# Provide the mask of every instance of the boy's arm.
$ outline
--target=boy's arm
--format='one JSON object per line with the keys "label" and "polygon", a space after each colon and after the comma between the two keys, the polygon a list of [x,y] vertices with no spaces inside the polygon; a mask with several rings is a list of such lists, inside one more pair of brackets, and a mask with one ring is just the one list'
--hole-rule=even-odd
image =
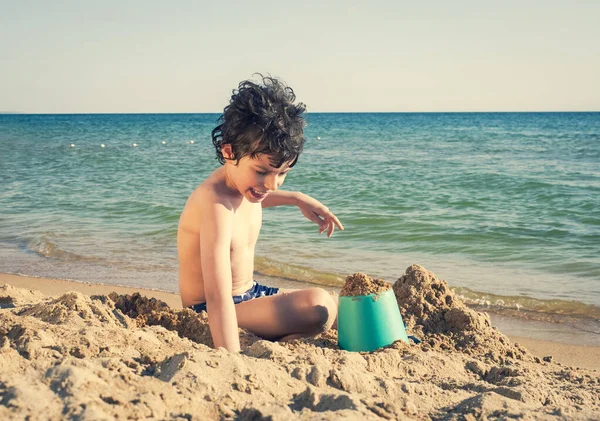
{"label": "boy's arm", "polygon": [[262,208],[285,205],[294,205],[298,206],[305,217],[319,225],[319,235],[327,230],[327,236],[331,238],[336,226],[341,230],[345,230],[343,226],[336,216],[325,206],[317,200],[303,193],[297,192],[289,192],[280,190],[269,193],[262,203]]}
{"label": "boy's arm", "polygon": [[207,208],[200,232],[201,262],[210,331],[215,347],[223,347],[232,352],[236,352],[240,350],[237,316],[232,298],[232,276],[230,254],[230,248],[233,226],[233,212],[221,203],[214,203]]}
{"label": "boy's arm", "polygon": [[302,193],[296,192],[292,192],[280,190],[275,190],[277,191],[270,192],[267,196],[261,203],[262,208],[266,208],[270,207],[286,205],[298,205],[298,196]]}

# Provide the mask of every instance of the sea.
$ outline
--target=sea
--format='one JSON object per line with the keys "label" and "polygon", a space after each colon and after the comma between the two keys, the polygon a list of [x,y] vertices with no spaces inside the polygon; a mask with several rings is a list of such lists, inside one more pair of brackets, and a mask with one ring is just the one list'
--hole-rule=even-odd
{"label": "sea", "polygon": [[[586,343],[600,344],[600,112],[576,113],[308,113],[305,150],[281,188],[308,194],[329,207],[346,227],[328,239],[293,206],[264,209],[262,231],[256,248],[255,277],[286,287],[320,286],[339,289],[347,275],[359,271],[393,282],[412,264],[420,264],[445,280],[469,305],[499,314],[560,326],[564,335],[572,334]],[[111,114],[37,115],[1,114],[0,123],[0,272],[178,292],[176,235],[179,216],[191,191],[219,166],[210,135],[220,114]]]}

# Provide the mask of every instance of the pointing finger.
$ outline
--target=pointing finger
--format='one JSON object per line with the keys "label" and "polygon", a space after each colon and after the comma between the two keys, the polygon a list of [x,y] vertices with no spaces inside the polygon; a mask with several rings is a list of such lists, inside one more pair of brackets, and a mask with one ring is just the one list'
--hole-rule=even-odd
{"label": "pointing finger", "polygon": [[337,217],[331,212],[330,211],[328,216],[332,219],[333,219],[334,223],[337,225],[340,230],[344,230],[344,228],[343,226]]}
{"label": "pointing finger", "polygon": [[334,214],[334,220],[339,229],[343,231],[344,230],[344,226],[342,224]]}

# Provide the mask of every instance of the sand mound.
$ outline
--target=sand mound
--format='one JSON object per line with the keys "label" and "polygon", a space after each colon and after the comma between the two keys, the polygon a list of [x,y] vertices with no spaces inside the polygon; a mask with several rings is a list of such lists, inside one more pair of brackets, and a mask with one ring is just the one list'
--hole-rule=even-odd
{"label": "sand mound", "polygon": [[[176,331],[181,337],[186,338],[198,343],[213,347],[213,344],[206,312],[198,314],[189,309],[173,310],[165,303],[157,299],[144,297],[137,293],[130,295],[120,295],[113,293],[108,296],[114,303],[115,307],[130,318],[135,320],[138,327],[151,326],[161,326],[168,330]],[[248,346],[260,339],[244,329],[239,329],[241,347]]]}
{"label": "sand mound", "polygon": [[512,344],[509,339],[492,326],[488,315],[469,309],[452,291],[446,282],[437,278],[433,273],[418,265],[411,265],[405,273],[393,286],[401,313],[408,330],[422,340],[421,347],[425,349],[431,348],[445,350],[456,350],[466,354],[479,356],[490,362],[501,363],[514,359],[531,361],[535,358],[527,351],[517,344]]}
{"label": "sand mound", "polygon": [[[414,265],[394,286],[406,321],[425,340],[421,346],[402,345],[367,353],[354,353],[338,350],[335,330],[318,337],[290,343],[272,343],[241,330],[242,352],[234,354],[209,348],[210,338],[206,318],[189,310],[173,310],[161,302],[136,295],[87,297],[75,292],[0,311],[0,419],[162,419],[178,420],[235,419],[245,420],[432,419],[593,419],[600,411],[600,379],[597,372],[566,368],[554,363],[534,362],[526,351],[512,357],[506,355],[514,346],[486,323],[484,315],[469,313],[436,276]],[[16,297],[27,292],[10,291]],[[498,351],[498,358],[487,355]],[[412,287],[413,294],[403,294]]]}
{"label": "sand mound", "polygon": [[0,309],[7,308],[13,308],[40,301],[44,296],[41,292],[37,291],[17,288],[7,284],[0,286]]}
{"label": "sand mound", "polygon": [[340,296],[364,296],[372,294],[380,294],[391,289],[391,285],[383,279],[374,279],[363,273],[357,273],[350,275],[346,278],[344,286],[340,292]]}
{"label": "sand mound", "polygon": [[122,313],[116,312],[114,306],[105,297],[101,297],[94,299],[82,294],[78,292],[70,292],[59,297],[49,300],[45,300],[27,307],[23,307],[16,310],[16,314],[22,316],[30,316],[51,324],[67,324],[71,323],[78,326],[91,325],[99,326],[116,325],[127,327],[131,324],[130,320],[123,317]]}

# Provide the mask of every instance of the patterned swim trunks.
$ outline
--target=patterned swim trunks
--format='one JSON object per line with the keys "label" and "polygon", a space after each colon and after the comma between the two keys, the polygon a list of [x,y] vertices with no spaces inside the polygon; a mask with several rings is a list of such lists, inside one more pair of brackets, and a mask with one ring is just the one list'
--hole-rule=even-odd
{"label": "patterned swim trunks", "polygon": [[[238,295],[232,297],[234,304],[238,304],[242,302],[261,297],[275,295],[279,292],[279,288],[265,286],[258,283],[254,280],[253,286],[248,290],[242,294]],[[206,303],[200,303],[188,307],[198,313],[202,311],[206,311]]]}

